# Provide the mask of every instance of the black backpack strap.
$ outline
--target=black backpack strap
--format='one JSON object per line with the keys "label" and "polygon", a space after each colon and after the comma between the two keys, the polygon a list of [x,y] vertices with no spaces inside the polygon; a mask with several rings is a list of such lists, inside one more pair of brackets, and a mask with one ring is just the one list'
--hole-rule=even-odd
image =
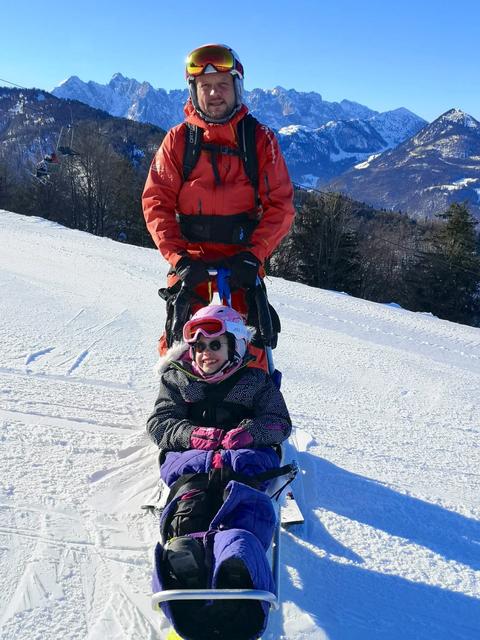
{"label": "black backpack strap", "polygon": [[187,180],[198,161],[202,148],[210,152],[212,165],[216,181],[219,182],[218,170],[216,166],[216,157],[217,153],[241,156],[245,172],[255,191],[255,201],[258,205],[258,189],[259,183],[257,154],[256,149],[256,128],[259,123],[251,114],[247,114],[237,125],[237,134],[239,146],[239,151],[225,146],[203,143],[203,128],[186,122],[185,129],[185,147],[183,161],[183,181]]}
{"label": "black backpack strap", "polygon": [[199,160],[203,138],[203,129],[195,125],[186,122],[185,129],[185,147],[183,161],[183,180],[186,181]]}
{"label": "black backpack strap", "polygon": [[256,147],[256,129],[259,121],[249,113],[238,123],[237,130],[238,140],[245,172],[255,191],[255,200],[258,204],[258,189],[259,185],[258,162]]}

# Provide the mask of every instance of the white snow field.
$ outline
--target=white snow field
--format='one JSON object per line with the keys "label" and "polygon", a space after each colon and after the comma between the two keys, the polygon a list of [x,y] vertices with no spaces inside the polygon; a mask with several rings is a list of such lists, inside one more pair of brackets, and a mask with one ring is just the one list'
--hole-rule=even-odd
{"label": "white snow field", "polygon": [[[283,389],[296,428],[292,440],[302,472],[295,489],[307,522],[282,534],[281,613],[273,616],[264,640],[315,640],[474,640],[480,638],[480,330],[331,292],[272,278],[268,283],[270,298],[284,322],[275,364],[283,371]],[[156,394],[156,341],[164,322],[164,305],[156,291],[164,283],[167,266],[158,253],[70,230],[45,220],[0,211],[0,458],[0,640],[147,640],[166,637],[167,626],[161,616],[150,609],[151,554],[157,535],[156,521],[138,508],[155,494],[157,475],[156,450],[143,431]]]}

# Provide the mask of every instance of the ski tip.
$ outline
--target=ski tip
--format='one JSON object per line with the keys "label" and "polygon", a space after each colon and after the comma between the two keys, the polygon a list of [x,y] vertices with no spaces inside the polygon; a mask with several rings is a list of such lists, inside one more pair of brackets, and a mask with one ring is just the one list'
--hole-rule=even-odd
{"label": "ski tip", "polygon": [[155,506],[150,504],[142,504],[140,507],[141,510],[147,513],[149,513],[153,514],[155,511]]}
{"label": "ski tip", "polygon": [[140,508],[144,513],[148,513],[156,517],[160,516],[162,512],[162,509],[156,505],[150,504],[144,504],[140,506]]}
{"label": "ski tip", "polygon": [[183,640],[176,632],[174,629],[171,629],[168,633],[166,640]]}
{"label": "ski tip", "polygon": [[287,528],[293,525],[300,525],[305,523],[305,519],[298,505],[292,492],[290,490],[285,496],[285,500],[280,510],[281,518],[281,525],[283,528]]}
{"label": "ski tip", "polygon": [[299,519],[297,520],[290,520],[282,522],[281,523],[281,527],[285,530],[287,530],[297,525],[302,525],[305,523],[304,519]]}

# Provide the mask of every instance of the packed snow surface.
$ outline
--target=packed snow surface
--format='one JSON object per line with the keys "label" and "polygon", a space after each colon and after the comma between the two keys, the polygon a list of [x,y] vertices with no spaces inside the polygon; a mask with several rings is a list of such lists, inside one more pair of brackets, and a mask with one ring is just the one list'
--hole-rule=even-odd
{"label": "packed snow surface", "polygon": [[[382,305],[273,278],[267,288],[284,324],[275,362],[283,372],[283,389],[295,426],[288,455],[295,445],[302,474],[294,487],[307,523],[282,534],[281,613],[272,615],[267,640],[414,640],[480,639],[480,330],[443,321],[426,314],[414,314],[392,305]],[[0,365],[0,439],[2,470],[0,477],[0,640],[145,640],[166,637],[165,619],[150,609],[151,552],[157,537],[157,523],[138,508],[154,496],[157,478],[156,450],[144,433],[145,419],[153,405],[157,383],[152,370],[156,360],[156,340],[164,322],[164,308],[156,289],[164,283],[167,266],[158,253],[69,230],[42,219],[0,212],[0,286],[2,291]]]}

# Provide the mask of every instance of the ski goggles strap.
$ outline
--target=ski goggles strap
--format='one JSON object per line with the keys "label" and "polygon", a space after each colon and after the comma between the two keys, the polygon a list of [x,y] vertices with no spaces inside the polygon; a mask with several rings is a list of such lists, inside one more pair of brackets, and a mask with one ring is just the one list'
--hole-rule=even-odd
{"label": "ski goggles strap", "polygon": [[211,65],[215,68],[217,72],[228,72],[235,71],[243,77],[243,68],[241,64],[235,57],[231,50],[226,47],[219,45],[207,45],[194,50],[188,55],[186,62],[186,72],[187,76],[195,77],[203,74],[207,66]]}

